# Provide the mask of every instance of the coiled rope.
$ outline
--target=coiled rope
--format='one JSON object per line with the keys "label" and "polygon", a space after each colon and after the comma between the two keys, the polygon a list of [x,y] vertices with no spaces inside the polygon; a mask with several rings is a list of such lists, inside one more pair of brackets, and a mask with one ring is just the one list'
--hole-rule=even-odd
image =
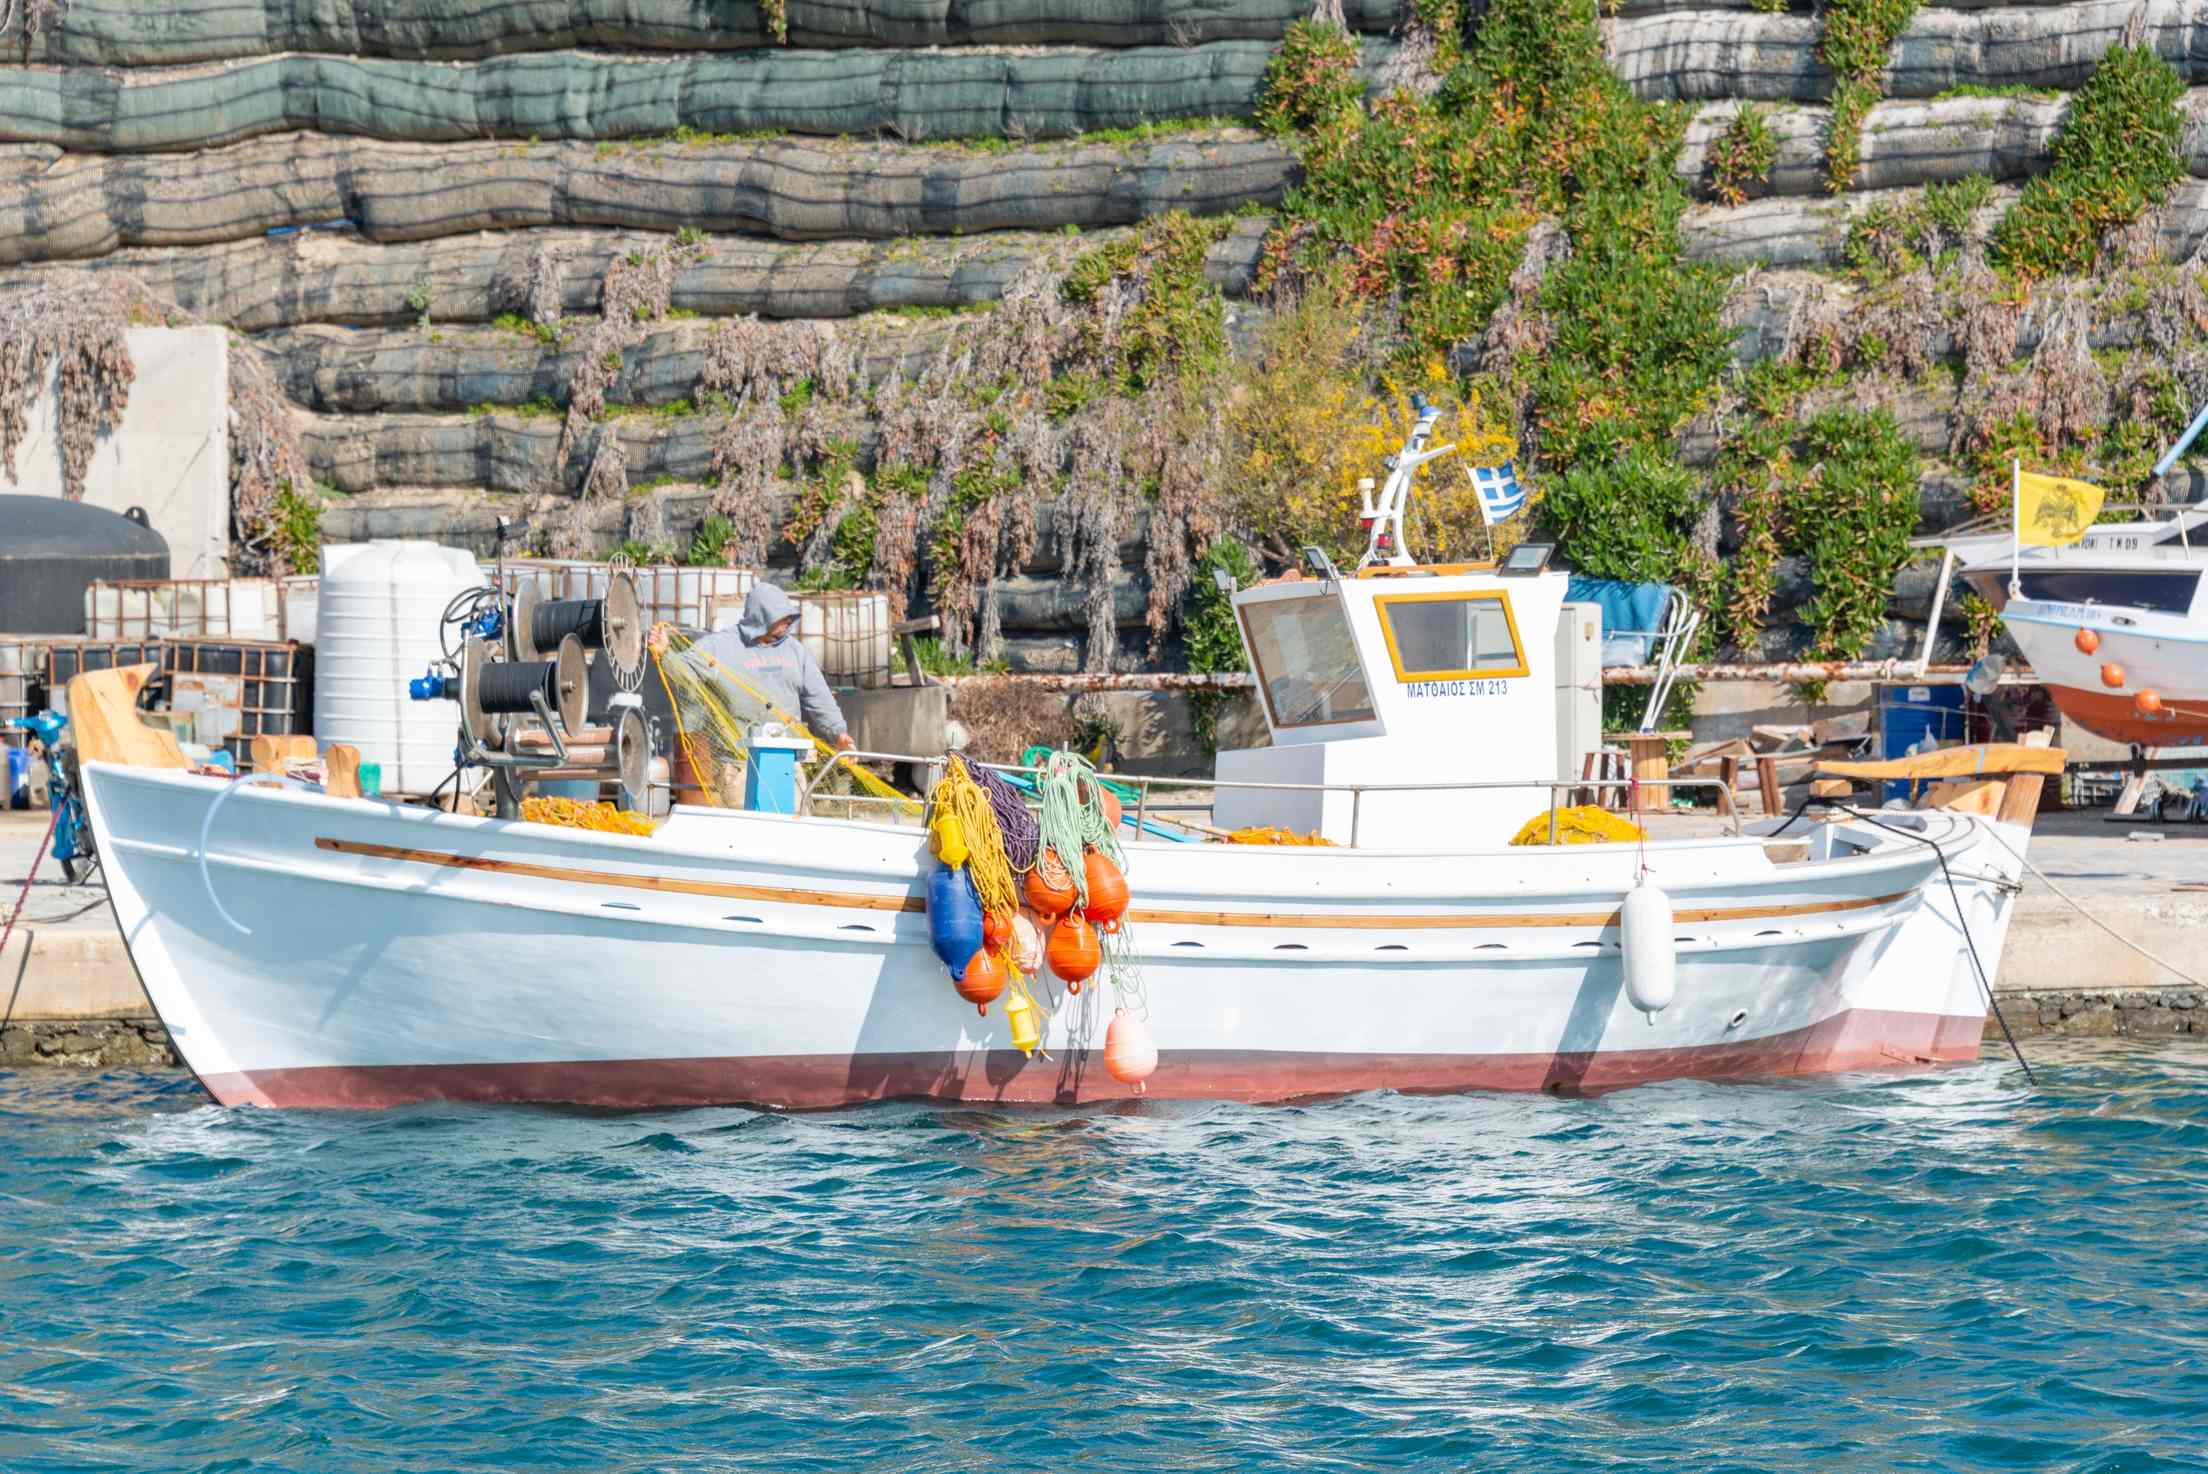
{"label": "coiled rope", "polygon": [[1122,853],[1102,805],[1102,788],[1092,764],[1075,754],[1056,750],[1045,758],[1039,780],[1041,803],[1040,832],[1043,845],[1054,853],[1068,870],[1080,908],[1088,905],[1086,870],[1082,857],[1084,845],[1093,847],[1124,869]]}
{"label": "coiled rope", "polygon": [[967,866],[984,912],[1008,917],[1018,909],[1019,896],[1003,837],[990,798],[973,777],[963,760],[955,753],[948,758],[945,774],[934,791],[933,804],[937,815],[948,813],[959,825],[967,850]]}
{"label": "coiled rope", "polygon": [[1002,836],[1006,858],[1015,873],[1024,874],[1034,867],[1040,845],[1040,824],[1025,799],[1002,775],[986,767],[978,767],[971,770],[974,779],[986,795]]}

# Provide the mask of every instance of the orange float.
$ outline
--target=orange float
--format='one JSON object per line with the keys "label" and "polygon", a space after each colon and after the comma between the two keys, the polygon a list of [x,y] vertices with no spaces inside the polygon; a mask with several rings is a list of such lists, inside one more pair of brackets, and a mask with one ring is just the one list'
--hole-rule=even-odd
{"label": "orange float", "polygon": [[1046,923],[1070,911],[1079,899],[1070,874],[1057,859],[1054,852],[1046,849],[1038,854],[1035,866],[1028,874],[1025,885],[1027,903]]}
{"label": "orange float", "polygon": [[2074,647],[2082,654],[2090,656],[2096,653],[2100,644],[2100,639],[2096,631],[2088,628],[2080,628],[2074,636]]}
{"label": "orange float", "polygon": [[1115,1014],[1108,1028],[1104,1050],[1104,1061],[1107,1071],[1120,1083],[1133,1085],[1140,1093],[1144,1082],[1157,1068],[1159,1056],[1156,1046],[1147,1026],[1140,1018],[1121,1008]]}
{"label": "orange float", "polygon": [[1068,984],[1069,992],[1078,994],[1082,982],[1094,975],[1101,965],[1101,949],[1096,932],[1081,913],[1075,912],[1065,916],[1052,931],[1046,954],[1051,970]]}
{"label": "orange float", "polygon": [[1084,852],[1085,877],[1088,896],[1084,914],[1104,932],[1115,932],[1130,900],[1128,885],[1116,864],[1097,850],[1090,848]]}
{"label": "orange float", "polygon": [[1012,934],[1011,913],[985,911],[983,915],[983,935],[984,947],[1001,951]]}
{"label": "orange float", "polygon": [[2134,709],[2140,716],[2148,718],[2157,718],[2163,715],[2165,711],[2164,703],[2158,692],[2150,688],[2139,691],[2133,698]]}
{"label": "orange float", "polygon": [[2125,684],[2126,678],[2124,668],[2119,663],[2106,663],[2101,666],[2100,677],[2104,686],[2113,689],[2121,689]]}
{"label": "orange float", "polygon": [[1003,966],[986,945],[975,953],[955,985],[960,996],[968,1002],[974,1003],[981,1014],[986,1015],[989,1004],[1002,994],[1007,984]]}
{"label": "orange float", "polygon": [[1123,806],[1111,790],[1100,786],[1100,791],[1103,811],[1109,827],[1114,833],[1122,822]]}

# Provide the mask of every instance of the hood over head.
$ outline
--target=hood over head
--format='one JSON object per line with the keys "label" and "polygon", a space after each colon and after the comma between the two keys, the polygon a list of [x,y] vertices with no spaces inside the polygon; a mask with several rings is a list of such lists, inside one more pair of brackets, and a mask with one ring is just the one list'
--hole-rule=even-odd
{"label": "hood over head", "polygon": [[759,581],[749,592],[738,626],[739,636],[746,645],[756,645],[762,642],[771,626],[783,619],[796,615],[799,611],[791,597],[775,585]]}

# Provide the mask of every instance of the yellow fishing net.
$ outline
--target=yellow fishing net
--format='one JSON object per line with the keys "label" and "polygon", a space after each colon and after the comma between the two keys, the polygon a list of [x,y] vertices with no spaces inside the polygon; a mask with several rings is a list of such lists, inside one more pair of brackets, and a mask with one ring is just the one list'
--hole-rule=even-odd
{"label": "yellow fishing net", "polygon": [[973,778],[961,757],[950,755],[945,773],[932,794],[931,846],[938,859],[948,867],[966,864],[984,911],[1009,918],[1019,908],[1019,894],[999,825],[988,796]]}
{"label": "yellow fishing net", "polygon": [[[1635,842],[1645,838],[1645,833],[1639,826],[1598,806],[1584,805],[1557,810],[1555,816],[1557,843],[1564,844]],[[1512,846],[1544,846],[1550,842],[1551,812],[1544,810],[1527,821],[1510,841]]]}
{"label": "yellow fishing net", "polygon": [[643,815],[617,809],[613,804],[602,801],[586,802],[566,797],[536,796],[523,799],[520,807],[522,819],[528,822],[624,834],[647,836],[655,832],[656,822]]}
{"label": "yellow fishing net", "polygon": [[1335,846],[1335,842],[1324,837],[1318,833],[1300,834],[1282,828],[1270,826],[1250,826],[1217,835],[1220,842],[1256,845]]}
{"label": "yellow fishing net", "polygon": [[[735,808],[741,804],[741,775],[748,753],[747,731],[758,722],[772,720],[813,744],[817,757],[834,759],[836,750],[804,727],[796,713],[786,710],[746,678],[725,666],[672,626],[662,625],[655,632],[658,672],[674,713],[678,744],[709,803]],[[841,766],[858,787],[874,797],[889,800],[900,818],[918,820],[922,805],[861,764],[851,761]]]}

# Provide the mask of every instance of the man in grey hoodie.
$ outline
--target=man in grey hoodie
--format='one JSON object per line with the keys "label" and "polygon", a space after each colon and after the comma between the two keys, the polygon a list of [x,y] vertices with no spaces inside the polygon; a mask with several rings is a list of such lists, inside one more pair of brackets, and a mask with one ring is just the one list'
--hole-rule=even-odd
{"label": "man in grey hoodie", "polygon": [[797,714],[814,735],[845,751],[854,749],[844,717],[817,661],[793,635],[800,615],[792,598],[774,585],[762,582],[751,587],[737,629],[708,634],[695,642],[694,649],[747,682],[782,711]]}

